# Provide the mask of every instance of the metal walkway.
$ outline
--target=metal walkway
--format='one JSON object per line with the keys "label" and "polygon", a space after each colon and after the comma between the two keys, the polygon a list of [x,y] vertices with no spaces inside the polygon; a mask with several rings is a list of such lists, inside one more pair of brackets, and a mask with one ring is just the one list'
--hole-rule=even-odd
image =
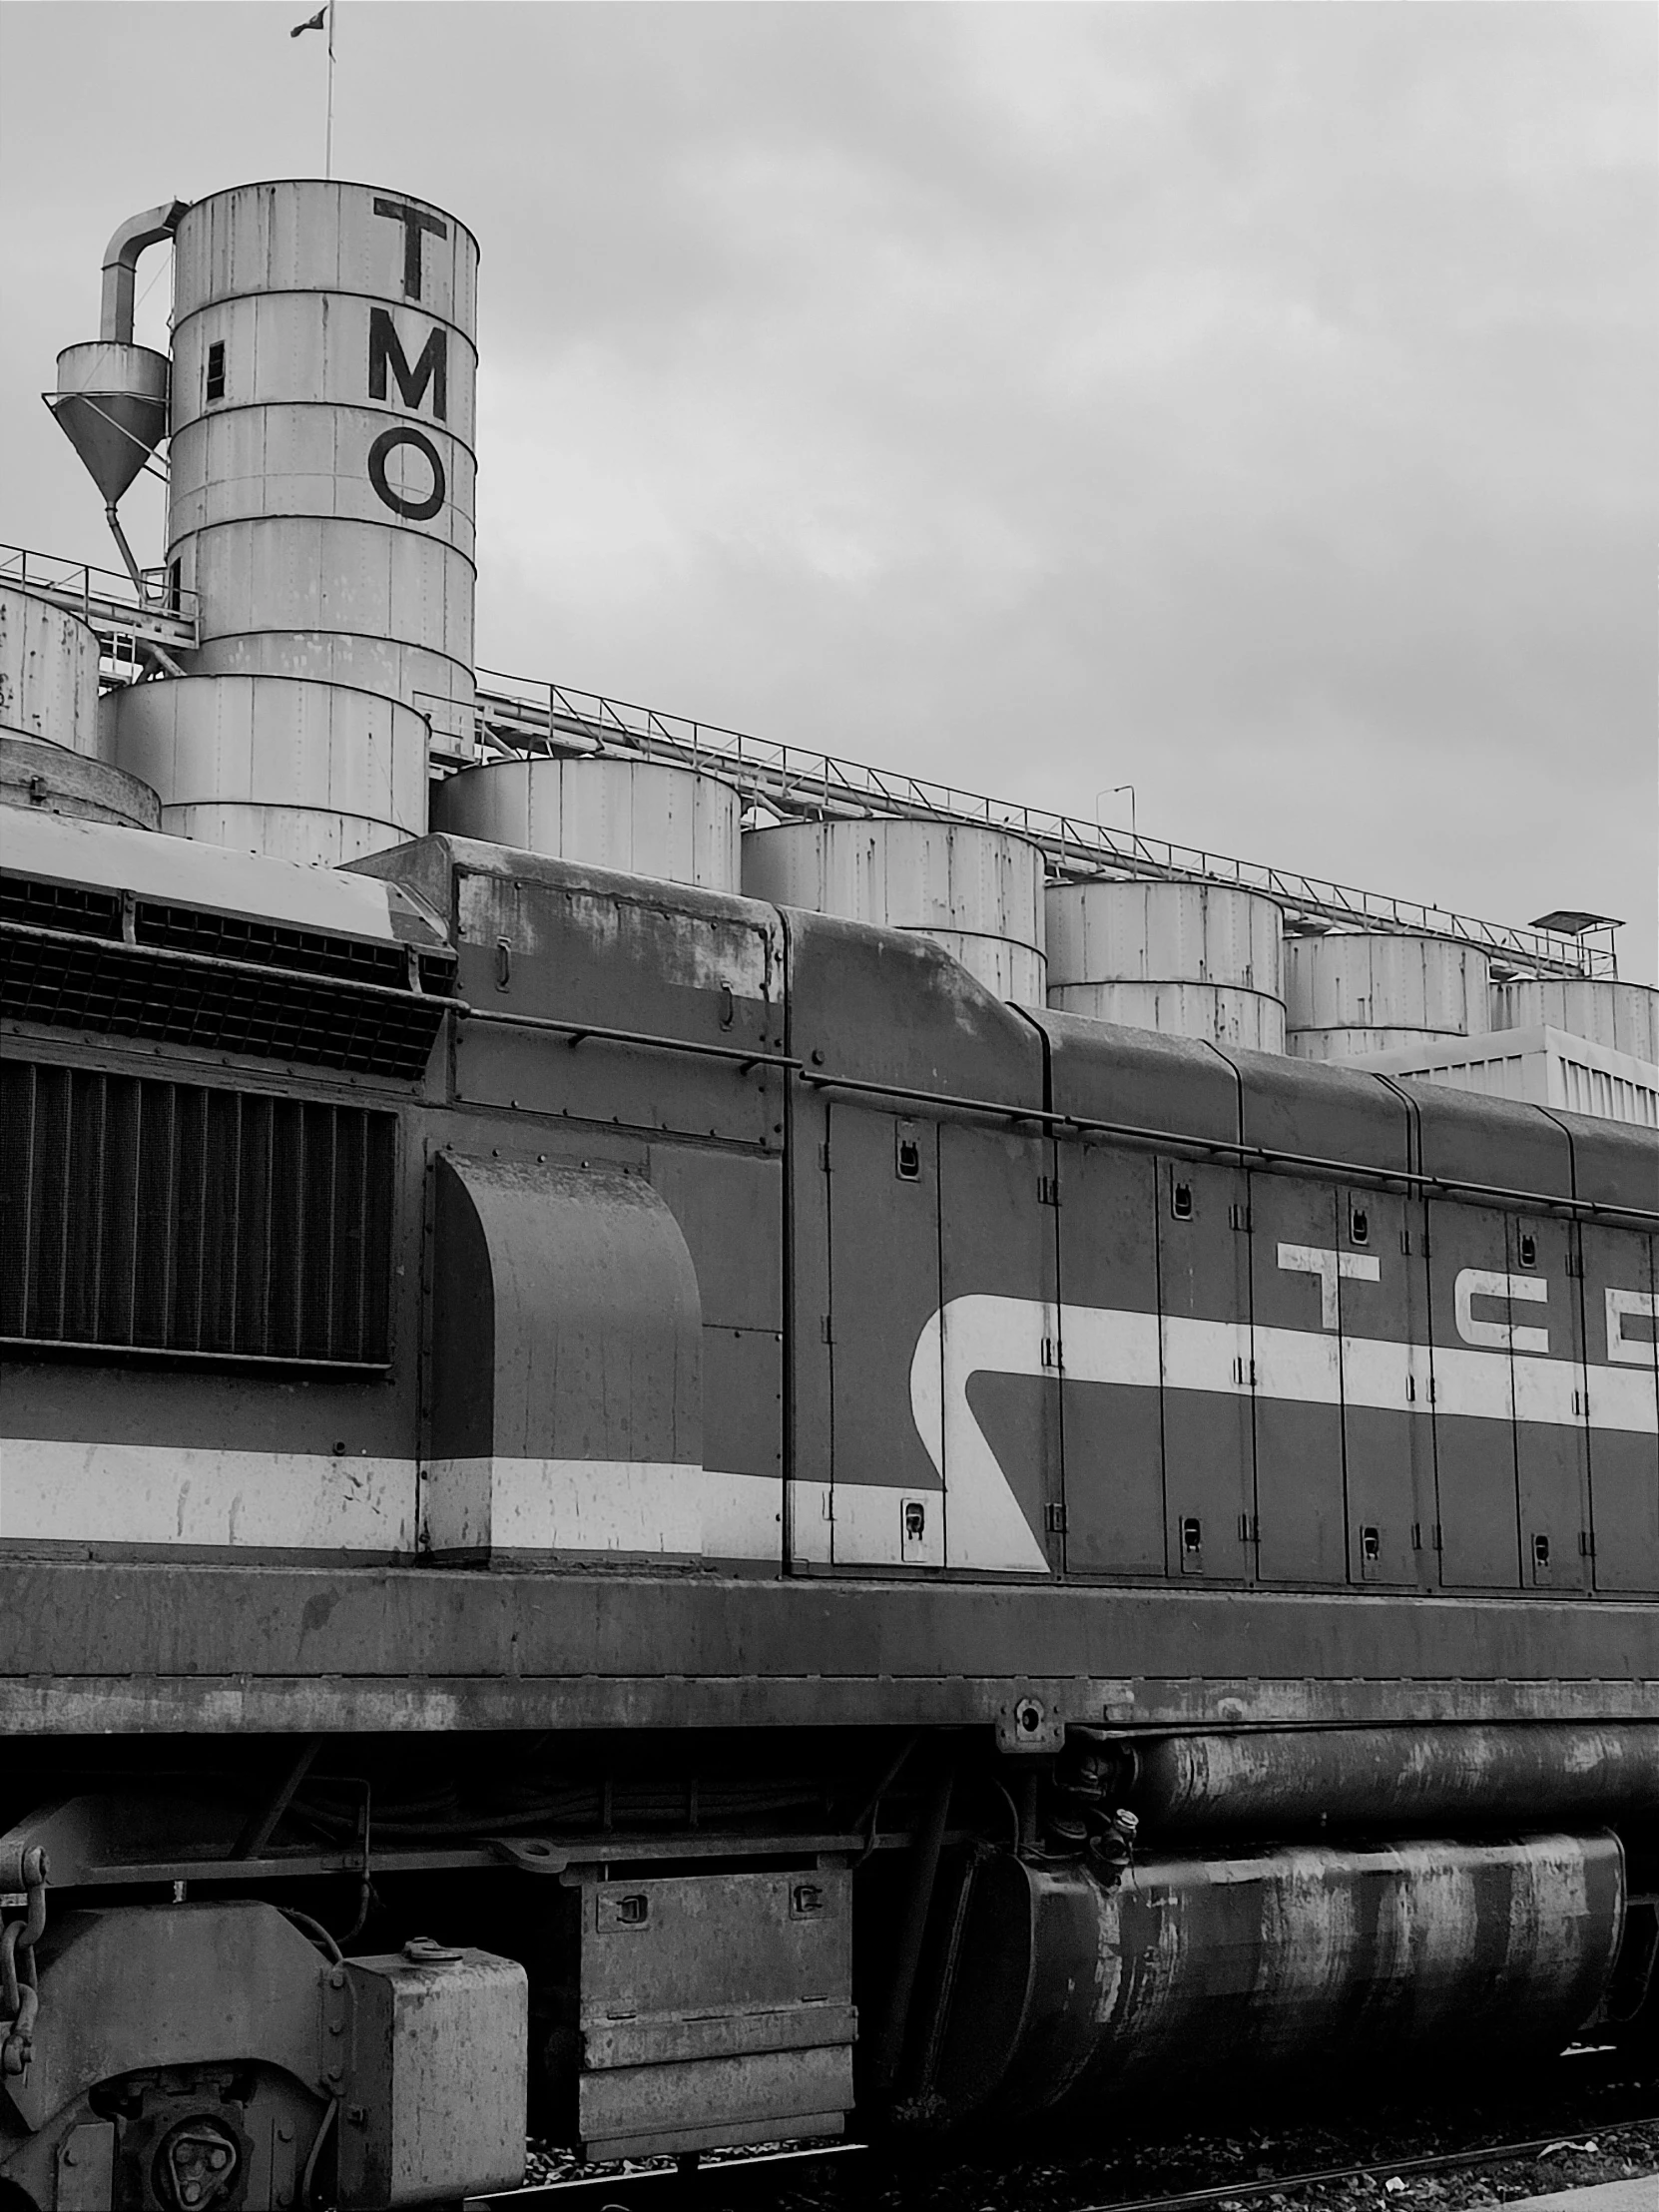
{"label": "metal walkway", "polygon": [[[1430,936],[1470,945],[1492,956],[1499,979],[1514,971],[1569,977],[1614,973],[1612,955],[1565,935],[1495,924],[1439,908],[1129,832],[1091,821],[1007,802],[572,689],[479,671],[479,759],[596,753],[651,760],[711,773],[736,787],[750,804],[781,820],[914,819],[1015,830],[1041,847],[1053,877],[1073,881],[1130,878],[1199,881],[1263,893],[1281,903],[1291,932],[1344,927]],[[465,755],[449,753],[445,760],[460,766]]]}
{"label": "metal walkway", "polygon": [[166,570],[145,570],[142,594],[129,575],[0,543],[0,583],[10,583],[83,619],[98,636],[106,681],[132,681],[156,660],[156,647],[168,656],[194,650],[199,641],[198,595],[174,587]]}

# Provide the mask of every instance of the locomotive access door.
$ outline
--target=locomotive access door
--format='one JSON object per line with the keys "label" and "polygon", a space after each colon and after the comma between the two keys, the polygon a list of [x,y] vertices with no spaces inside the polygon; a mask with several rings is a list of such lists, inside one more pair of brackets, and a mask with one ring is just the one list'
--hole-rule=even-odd
{"label": "locomotive access door", "polygon": [[1344,1452],[1349,1524],[1349,1574],[1353,1582],[1405,1585],[1431,1580],[1435,1488],[1428,1358],[1410,1350],[1428,1343],[1428,1311],[1424,1219],[1420,1202],[1378,1189],[1352,1188],[1339,1193],[1339,1247],[1357,1259],[1375,1258],[1376,1276],[1357,1269],[1340,1275],[1338,1285],[1342,1330]]}
{"label": "locomotive access door", "polygon": [[1062,1442],[1065,1480],[1066,1566],[1069,1573],[1165,1573],[1166,1549],[1158,1340],[1157,1167],[1148,1156],[1083,1142],[1060,1153],[1059,1272],[1062,1315]]}
{"label": "locomotive access door", "polygon": [[1659,1592],[1659,1342],[1655,1341],[1654,1299],[1659,1290],[1659,1245],[1640,1234],[1591,1222],[1581,1225],[1582,1315],[1587,1361],[1587,1420],[1596,1586],[1615,1592]]}
{"label": "locomotive access door", "polygon": [[939,1211],[939,1132],[936,1124],[835,1100],[827,1109],[830,1194],[830,1302],[825,1324],[830,1340],[831,1439],[830,1480],[821,1506],[830,1521],[829,1560],[836,1566],[943,1566],[945,1558],[941,1480],[918,1431],[912,1407],[912,1364],[940,1310]]}
{"label": "locomotive access door", "polygon": [[1258,1174],[1250,1176],[1250,1248],[1252,1259],[1252,1362],[1259,1571],[1264,1578],[1331,1583],[1345,1580],[1347,1544],[1344,1482],[1336,1192],[1300,1177]]}
{"label": "locomotive access door", "polygon": [[1166,1509],[1170,1560],[1182,1573],[1236,1581],[1248,1578],[1253,1563],[1254,1449],[1249,1366],[1251,1351],[1248,1179],[1242,1171],[1167,1157],[1157,1162],[1159,1271],[1162,1298],[1161,1349]]}
{"label": "locomotive access door", "polygon": [[1478,1299],[1472,1288],[1478,1281],[1502,1283],[1508,1274],[1507,1223],[1502,1213],[1449,1200],[1428,1204],[1429,1291],[1440,1581],[1454,1587],[1515,1588],[1520,1582],[1512,1387],[1507,1343],[1484,1333],[1510,1327],[1506,1310]]}
{"label": "locomotive access door", "polygon": [[[1058,1570],[1063,1564],[1060,1382],[1054,1147],[1051,1140],[980,1124],[946,1123],[938,1131],[944,1371],[944,1440],[948,1555],[951,1565]],[[966,1540],[963,1514],[1007,1513],[1007,1498],[995,1495],[1000,1481],[1026,1524],[1031,1541],[1022,1549],[1017,1521]],[[983,1353],[965,1353],[951,1343],[959,1319],[964,1330],[985,1330]]]}
{"label": "locomotive access door", "polygon": [[[1511,1357],[1522,1580],[1538,1589],[1582,1589],[1589,1583],[1589,1473],[1581,1376],[1584,1350],[1576,1275],[1577,1255],[1573,1224],[1554,1217],[1515,1215],[1508,1217],[1506,1271],[1511,1285],[1542,1291],[1543,1297],[1513,1304],[1513,1326],[1516,1331]],[[1540,1341],[1532,1350],[1521,1344],[1520,1328],[1533,1330]]]}

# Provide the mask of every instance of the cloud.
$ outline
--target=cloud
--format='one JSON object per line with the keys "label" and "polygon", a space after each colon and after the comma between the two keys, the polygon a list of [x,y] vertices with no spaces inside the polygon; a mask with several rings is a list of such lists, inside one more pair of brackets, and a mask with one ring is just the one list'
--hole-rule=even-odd
{"label": "cloud", "polygon": [[[1569,9],[1218,7],[354,7],[340,44],[342,166],[453,206],[483,241],[479,649],[487,661],[1085,814],[1101,786],[1135,780],[1143,829],[1514,921],[1564,900],[1626,911],[1628,970],[1654,974],[1651,787],[1655,26],[1648,12],[1592,4]],[[120,8],[102,17],[103,89],[82,100],[70,62],[94,11],[10,7],[12,78],[33,82],[7,132],[13,198],[47,164],[72,192],[7,243],[28,261],[29,389],[90,315],[98,246],[121,215],[168,192],[312,168],[316,85],[280,41],[280,9]],[[167,131],[112,89],[163,38],[171,56]],[[22,518],[61,548],[48,506],[97,522],[30,460],[20,476]],[[224,115],[223,88],[258,74],[262,96]]]}

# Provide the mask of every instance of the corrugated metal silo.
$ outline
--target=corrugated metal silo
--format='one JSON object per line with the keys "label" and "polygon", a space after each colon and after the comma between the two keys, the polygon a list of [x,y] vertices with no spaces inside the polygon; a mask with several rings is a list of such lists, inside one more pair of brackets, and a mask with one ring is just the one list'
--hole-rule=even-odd
{"label": "corrugated metal silo", "polygon": [[1650,1063],[1659,1062],[1659,992],[1649,986],[1606,978],[1534,978],[1493,984],[1491,1028],[1498,1031],[1528,1029],[1541,1024]]}
{"label": "corrugated metal silo", "polygon": [[75,614],[16,586],[0,583],[0,731],[90,756],[98,752],[99,643],[91,627]]}
{"label": "corrugated metal silo", "polygon": [[749,896],[922,934],[948,951],[996,995],[1022,1004],[1043,1004],[1045,976],[1042,854],[1035,843],[1015,833],[974,825],[916,821],[791,823],[747,832],[743,839],[743,886]]}
{"label": "corrugated metal silo", "polygon": [[437,728],[469,735],[473,696],[475,323],[477,245],[463,225],[427,203],[352,184],[299,181],[236,187],[195,204],[176,230],[169,559],[177,585],[200,596],[200,647],[189,659],[189,686],[139,685],[119,703],[114,757],[160,789],[169,830],[332,863],[417,834],[426,827],[425,717]]}
{"label": "corrugated metal silo", "polygon": [[1106,1021],[1274,1052],[1284,1052],[1286,1025],[1282,975],[1283,917],[1276,901],[1241,889],[1197,883],[1135,880],[1054,885],[1046,893],[1049,1006]]}
{"label": "corrugated metal silo", "polygon": [[1384,932],[1292,936],[1286,942],[1286,988],[1289,1048],[1293,1055],[1314,1060],[1345,1060],[1428,1041],[1482,1034],[1490,1028],[1488,960],[1477,948],[1450,940]]}
{"label": "corrugated metal silo", "polygon": [[585,758],[503,762],[465,771],[443,782],[432,795],[432,829],[594,865],[717,890],[739,890],[742,797],[719,779],[669,765],[616,758]]}

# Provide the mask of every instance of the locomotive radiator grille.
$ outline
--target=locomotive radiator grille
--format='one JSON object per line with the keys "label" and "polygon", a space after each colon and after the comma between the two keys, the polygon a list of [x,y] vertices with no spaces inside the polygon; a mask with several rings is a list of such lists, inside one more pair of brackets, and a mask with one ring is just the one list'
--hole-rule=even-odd
{"label": "locomotive radiator grille", "polygon": [[385,1364],[396,1121],[388,1112],[11,1060],[0,1065],[0,1204],[6,1259],[0,1278],[0,1337],[15,1345],[94,1346],[249,1359],[373,1366]]}
{"label": "locomotive radiator grille", "polygon": [[96,1032],[172,1041],[411,1080],[423,1072],[453,987],[454,955],[397,944],[375,945],[139,898],[126,915],[117,895],[9,879],[0,888],[0,930],[5,952],[0,1003],[13,1018]]}

